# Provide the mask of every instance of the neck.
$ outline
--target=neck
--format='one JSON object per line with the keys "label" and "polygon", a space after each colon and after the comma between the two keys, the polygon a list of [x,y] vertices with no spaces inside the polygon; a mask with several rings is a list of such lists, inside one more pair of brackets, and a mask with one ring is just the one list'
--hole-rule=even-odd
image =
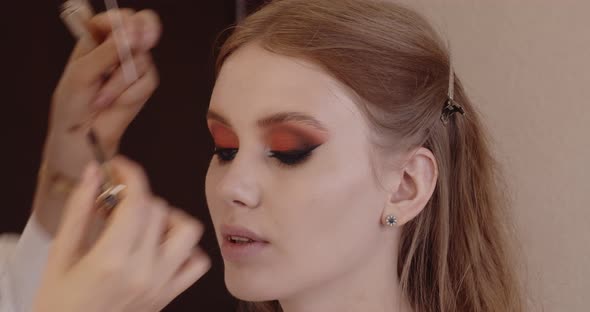
{"label": "neck", "polygon": [[[402,294],[397,275],[397,258],[393,262],[391,255],[396,254],[393,248],[382,248],[371,257],[366,258],[358,268],[329,281],[291,297],[279,301],[284,312],[314,312],[318,311],[327,312],[369,311],[382,312],[411,312],[409,305]],[[397,246],[397,242],[388,244],[390,246]]]}

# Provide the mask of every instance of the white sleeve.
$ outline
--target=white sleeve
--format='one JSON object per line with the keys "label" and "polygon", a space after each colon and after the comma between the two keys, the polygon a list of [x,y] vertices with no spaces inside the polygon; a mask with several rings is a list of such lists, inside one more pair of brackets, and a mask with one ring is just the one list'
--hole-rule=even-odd
{"label": "white sleeve", "polygon": [[31,216],[20,238],[16,235],[0,235],[0,312],[26,312],[30,311],[32,302],[37,290],[43,270],[45,266],[51,241],[50,237],[41,227],[34,216]]}

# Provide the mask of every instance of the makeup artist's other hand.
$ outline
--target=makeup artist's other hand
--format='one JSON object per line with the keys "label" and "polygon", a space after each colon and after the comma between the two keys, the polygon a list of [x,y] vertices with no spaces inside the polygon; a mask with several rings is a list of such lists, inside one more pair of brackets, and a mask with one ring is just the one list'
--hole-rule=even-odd
{"label": "makeup artist's other hand", "polygon": [[[150,55],[150,49],[156,45],[161,33],[161,26],[158,16],[152,11],[146,10],[135,13],[130,10],[120,10],[116,12],[110,11],[95,16],[88,24],[88,29],[94,34],[80,39],[75,48],[53,95],[49,134],[51,139],[64,140],[54,152],[60,154],[55,161],[55,165],[76,177],[80,174],[82,169],[93,157],[84,138],[91,124],[99,138],[104,149],[113,155],[126,128],[155,90],[159,82],[157,72]],[[110,14],[120,13],[124,25],[123,29],[133,55],[133,61],[137,69],[139,79],[132,81],[126,81],[120,62],[117,44],[114,34],[117,30],[112,29]],[[77,156],[81,159],[71,159]]]}
{"label": "makeup artist's other hand", "polygon": [[[123,30],[127,37],[139,79],[132,81],[126,81],[120,61],[114,34],[121,29],[113,29],[111,25],[112,11],[97,15],[88,22],[88,29],[94,35],[81,38],[74,49],[53,96],[48,133],[43,158],[46,179],[50,180],[57,174],[74,180],[79,177],[84,166],[94,158],[86,137],[90,124],[93,127],[107,156],[115,155],[124,131],[156,89],[159,82],[157,70],[151,58],[150,51],[158,42],[161,32],[161,25],[158,16],[152,11],[146,10],[135,13],[131,10],[118,10],[123,22]],[[57,207],[43,207],[41,203],[34,208],[40,222],[50,234],[54,234],[59,220],[60,212]],[[51,182],[47,182],[39,184],[48,186]]]}
{"label": "makeup artist's other hand", "polygon": [[210,268],[210,261],[206,254],[196,247],[203,230],[200,223],[180,210],[171,208],[162,200],[151,195],[145,175],[139,166],[123,158],[117,158],[110,163],[120,181],[127,186],[124,198],[109,218],[107,226],[93,245],[88,247],[86,237],[91,219],[96,218],[94,204],[101,181],[99,172],[95,164],[90,165],[84,173],[82,180],[69,199],[57,236],[52,246],[41,286],[34,303],[34,312],[114,312],[159,311],[177,296],[200,278]]}

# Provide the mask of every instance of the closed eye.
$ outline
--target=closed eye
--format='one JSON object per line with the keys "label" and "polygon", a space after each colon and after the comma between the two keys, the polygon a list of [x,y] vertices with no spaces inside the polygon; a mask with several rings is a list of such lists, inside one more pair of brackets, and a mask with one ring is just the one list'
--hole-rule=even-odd
{"label": "closed eye", "polygon": [[218,158],[221,163],[225,163],[230,161],[234,159],[239,149],[235,148],[225,148],[215,147],[214,153]]}
{"label": "closed eye", "polygon": [[276,158],[282,164],[289,166],[294,166],[304,162],[311,154],[313,150],[321,145],[317,145],[309,148],[299,150],[283,151],[269,151],[269,157]]}
{"label": "closed eye", "polygon": [[[311,152],[321,145],[317,145],[308,148],[299,150],[281,151],[271,151],[268,153],[268,157],[275,158],[283,165],[290,166],[294,166],[302,163],[313,153]],[[230,162],[234,159],[238,152],[238,148],[225,148],[215,147],[214,153],[222,164]]]}

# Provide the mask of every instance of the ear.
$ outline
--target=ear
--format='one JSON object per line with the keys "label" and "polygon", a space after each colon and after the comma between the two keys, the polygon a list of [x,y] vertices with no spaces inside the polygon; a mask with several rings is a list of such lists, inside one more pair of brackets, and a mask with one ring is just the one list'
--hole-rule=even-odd
{"label": "ear", "polygon": [[435,189],[438,176],[438,169],[436,160],[432,152],[428,149],[421,147],[416,150],[413,150],[401,171],[402,176],[398,183],[391,192],[391,196],[384,209],[382,217],[384,221],[388,215],[396,216],[397,221],[397,225],[402,225],[408,222],[417,216],[424,208],[430,199]]}

